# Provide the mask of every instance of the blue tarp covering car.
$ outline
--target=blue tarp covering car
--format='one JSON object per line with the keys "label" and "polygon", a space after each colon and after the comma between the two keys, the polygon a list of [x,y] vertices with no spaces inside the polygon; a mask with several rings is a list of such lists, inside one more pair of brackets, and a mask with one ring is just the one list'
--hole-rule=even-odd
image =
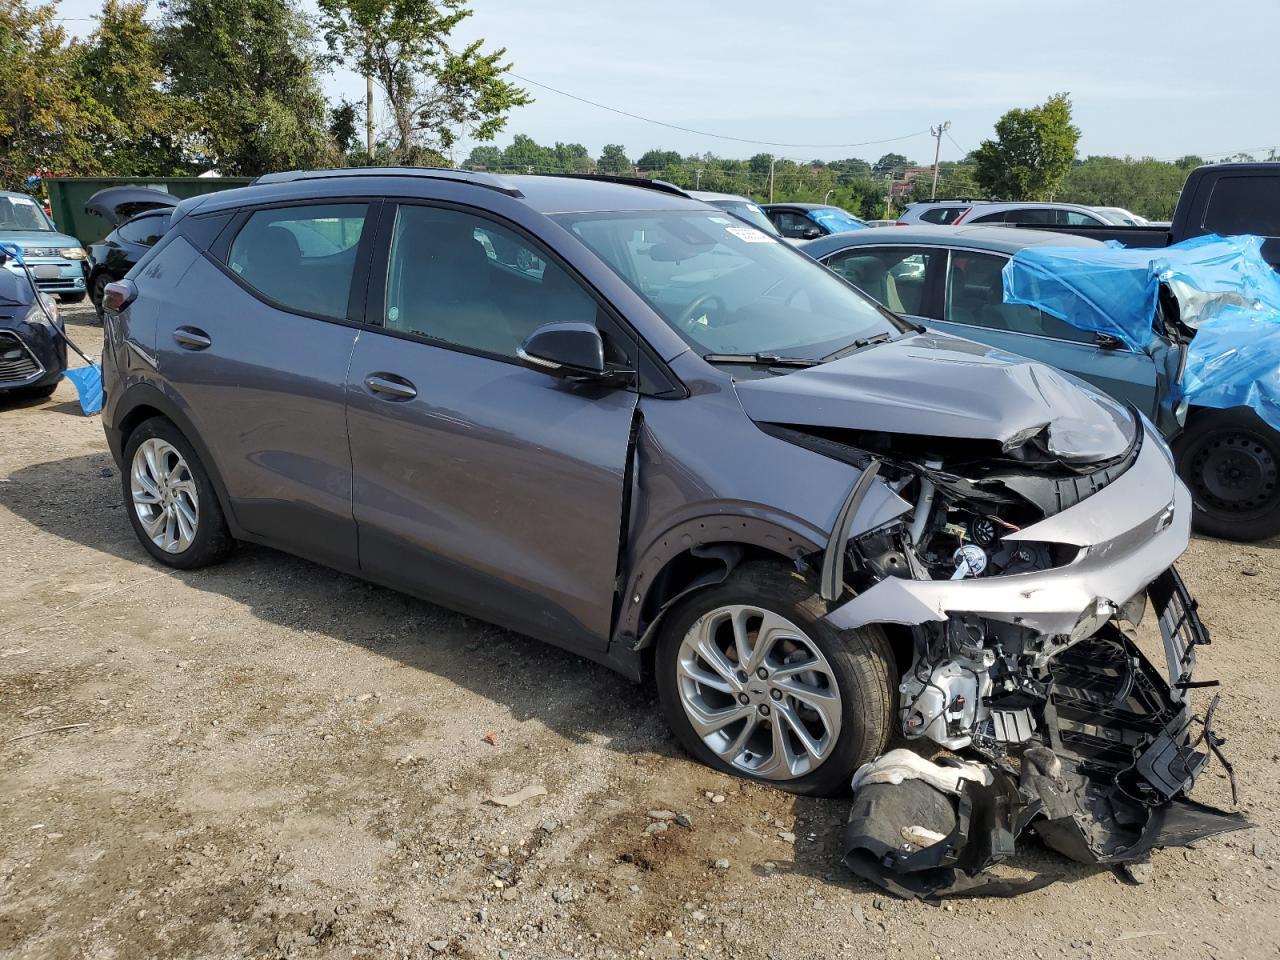
{"label": "blue tarp covering car", "polygon": [[1156,330],[1162,287],[1172,297],[1178,316],[1167,319],[1181,328],[1189,339],[1178,399],[1192,405],[1222,409],[1249,407],[1274,429],[1280,430],[1280,275],[1261,257],[1262,238],[1203,236],[1161,249],[1124,248],[1114,241],[1102,247],[1034,247],[1019,251],[1003,269],[1004,301],[1033,306],[1082,329],[1114,337],[1132,350],[1149,351],[1164,331]]}

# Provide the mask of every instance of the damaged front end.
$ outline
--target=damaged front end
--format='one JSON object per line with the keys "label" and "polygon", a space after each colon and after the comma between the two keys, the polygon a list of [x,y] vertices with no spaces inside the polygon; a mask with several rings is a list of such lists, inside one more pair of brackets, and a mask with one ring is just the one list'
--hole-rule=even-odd
{"label": "damaged front end", "polygon": [[[928,776],[910,771],[897,750],[860,770],[847,834],[846,863],[859,875],[903,896],[1010,895],[1050,883],[1053,876],[1015,881],[990,875],[987,868],[1012,854],[1019,838],[1032,831],[1048,847],[1078,862],[1111,865],[1143,858],[1155,847],[1177,845],[1248,825],[1244,818],[1190,801],[1186,794],[1214,754],[1232,775],[1212,726],[1217,696],[1198,712],[1191,705],[1192,690],[1215,685],[1193,679],[1196,649],[1210,639],[1173,564],[1189,540],[1190,503],[1163,444],[1139,416],[1116,408],[1132,425],[1106,455],[1074,458],[1043,430],[976,458],[964,443],[839,431],[806,431],[794,441],[838,447],[897,495],[901,512],[888,521],[858,509],[859,486],[852,491],[822,565],[827,599],[846,598],[828,616],[841,629],[889,623],[908,627],[914,646],[899,687],[901,734],[980,757],[981,777],[938,778],[957,764],[930,765]],[[1158,669],[1139,646],[1139,628],[1149,617],[1160,629],[1165,667]]]}

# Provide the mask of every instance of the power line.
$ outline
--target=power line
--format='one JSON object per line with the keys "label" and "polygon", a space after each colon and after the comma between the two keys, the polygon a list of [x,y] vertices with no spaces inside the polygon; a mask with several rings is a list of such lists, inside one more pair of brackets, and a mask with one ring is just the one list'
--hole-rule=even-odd
{"label": "power line", "polygon": [[622,116],[679,131],[712,138],[748,144],[801,149],[841,149],[888,143],[914,138],[927,134],[927,130],[917,131],[913,133],[889,138],[852,143],[832,144],[803,144],[776,142],[737,137],[700,130],[647,117],[601,103],[540,82],[508,70],[506,74],[524,83],[528,83],[557,94]]}

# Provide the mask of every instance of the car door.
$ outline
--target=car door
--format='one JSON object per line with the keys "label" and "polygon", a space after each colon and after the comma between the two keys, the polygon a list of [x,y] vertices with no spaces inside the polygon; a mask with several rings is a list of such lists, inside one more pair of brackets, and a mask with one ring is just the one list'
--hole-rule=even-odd
{"label": "car door", "polygon": [[345,411],[346,373],[363,313],[363,282],[371,249],[373,218],[365,201],[324,201],[244,211],[223,229],[208,256],[196,258],[181,283],[182,300],[168,305],[160,317],[156,340],[157,362],[167,388],[186,411],[209,450],[225,484],[235,518],[245,531],[262,541],[346,570],[356,568],[357,556]]}
{"label": "car door", "polygon": [[1006,304],[1003,300],[1002,270],[1009,258],[1003,255],[952,248],[949,253],[943,293],[941,320],[930,321],[931,326],[1052,365],[1090,382],[1112,396],[1131,402],[1150,417],[1156,413],[1156,369],[1149,355],[1129,350],[1117,342],[1100,340],[1094,333],[1080,329],[1027,305]]}
{"label": "car door", "polygon": [[354,505],[362,570],[382,582],[573,649],[604,649],[612,620],[631,431],[638,396],[632,389],[571,382],[527,369],[516,356],[530,332],[548,321],[596,322],[623,364],[634,348],[581,283],[538,243],[514,227],[466,210],[406,202],[387,210],[383,229],[387,248],[370,289],[370,326],[356,344],[347,381],[349,437],[355,476]]}

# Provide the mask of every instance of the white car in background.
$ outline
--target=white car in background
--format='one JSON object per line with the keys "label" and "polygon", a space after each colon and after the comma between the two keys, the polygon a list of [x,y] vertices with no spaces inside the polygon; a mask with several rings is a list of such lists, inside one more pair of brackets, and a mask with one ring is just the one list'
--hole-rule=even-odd
{"label": "white car in background", "polygon": [[1114,207],[1094,207],[1094,211],[1113,224],[1125,226],[1141,226],[1150,224],[1147,219],[1124,208]]}

